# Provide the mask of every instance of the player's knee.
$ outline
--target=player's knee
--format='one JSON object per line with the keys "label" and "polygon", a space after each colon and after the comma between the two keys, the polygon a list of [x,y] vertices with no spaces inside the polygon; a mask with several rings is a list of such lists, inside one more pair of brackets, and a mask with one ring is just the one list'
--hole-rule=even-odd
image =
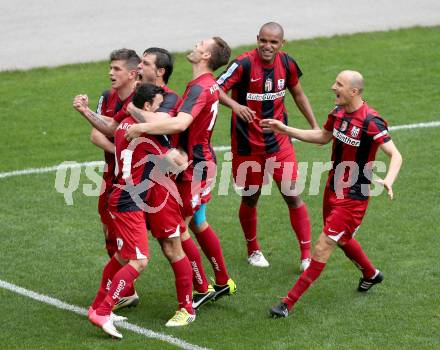
{"label": "player's knee", "polygon": [[164,239],[160,242],[163,253],[167,259],[171,262],[176,261],[176,259],[180,258],[185,255],[184,254],[181,244],[180,239],[178,238],[166,238],[168,239]]}
{"label": "player's knee", "polygon": [[142,259],[139,259],[130,261],[130,265],[131,265],[136,269],[138,273],[141,273],[147,267],[148,263],[148,259],[146,258]]}
{"label": "player's knee", "polygon": [[244,196],[242,196],[242,201],[246,206],[250,207],[254,207],[257,205],[261,192],[261,190],[258,190],[255,194]]}
{"label": "player's knee", "polygon": [[303,202],[300,196],[289,196],[283,195],[283,197],[287,205],[292,208],[296,208],[300,207],[303,203]]}

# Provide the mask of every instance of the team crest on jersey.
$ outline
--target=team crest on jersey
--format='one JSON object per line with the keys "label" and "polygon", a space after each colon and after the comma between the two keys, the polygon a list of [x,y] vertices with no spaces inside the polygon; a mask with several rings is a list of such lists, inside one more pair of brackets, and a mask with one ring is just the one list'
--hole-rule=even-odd
{"label": "team crest on jersey", "polygon": [[283,90],[285,85],[285,79],[278,79],[277,84],[278,90]]}
{"label": "team crest on jersey", "polygon": [[348,129],[348,122],[345,120],[343,120],[340,126],[339,131],[344,132]]}
{"label": "team crest on jersey", "polygon": [[351,136],[353,137],[357,137],[359,134],[360,129],[358,127],[354,126],[353,127],[351,131]]}
{"label": "team crest on jersey", "polygon": [[272,91],[273,85],[272,79],[271,78],[267,78],[265,82],[265,91],[268,92]]}

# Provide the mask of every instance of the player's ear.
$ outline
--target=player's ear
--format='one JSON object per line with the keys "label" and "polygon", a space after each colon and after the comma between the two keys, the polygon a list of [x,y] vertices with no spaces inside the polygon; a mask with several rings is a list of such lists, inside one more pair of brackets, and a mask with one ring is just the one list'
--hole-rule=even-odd
{"label": "player's ear", "polygon": [[162,77],[164,76],[165,72],[165,68],[160,68],[158,69],[157,70],[157,76]]}
{"label": "player's ear", "polygon": [[138,74],[137,69],[133,69],[129,71],[129,77],[132,79],[136,79]]}
{"label": "player's ear", "polygon": [[145,102],[143,106],[143,110],[148,111],[150,111],[152,107],[152,104],[151,103],[147,101],[148,102]]}

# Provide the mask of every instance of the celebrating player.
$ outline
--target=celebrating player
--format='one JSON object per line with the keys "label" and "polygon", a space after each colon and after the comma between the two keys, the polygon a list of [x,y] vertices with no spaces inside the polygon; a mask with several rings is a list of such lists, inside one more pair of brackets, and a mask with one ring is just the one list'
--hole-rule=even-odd
{"label": "celebrating player", "polygon": [[[212,72],[228,62],[230,55],[230,47],[220,38],[215,37],[199,42],[187,57],[193,68],[193,79],[188,85],[183,97],[183,102],[176,117],[151,123],[138,124],[127,130],[127,138],[130,140],[137,137],[143,133],[152,134],[179,134],[179,144],[188,155],[191,164],[183,174],[178,184],[179,189],[183,202],[183,210],[186,224],[188,225],[194,214],[203,203],[207,203],[211,197],[211,190],[210,186],[215,176],[215,155],[210,141],[216,118],[218,106],[219,88],[213,76]],[[215,298],[233,294],[236,289],[236,284],[229,277],[224,260],[219,239],[211,227],[207,224],[202,232],[196,232],[196,237],[202,249],[213,267],[216,281],[214,288],[216,292]],[[183,242],[188,239],[189,234],[187,230],[182,237]],[[206,288],[208,286],[207,282],[203,282]]]}
{"label": "celebrating player", "polygon": [[354,236],[359,228],[366,211],[370,195],[370,185],[372,178],[372,168],[378,147],[390,158],[389,169],[384,179],[376,181],[382,183],[387,190],[391,200],[393,196],[392,186],[399,172],[402,162],[402,157],[390,137],[386,123],[374,109],[370,108],[362,98],[364,83],[362,75],[355,71],[342,71],[337,77],[332,89],[336,96],[335,103],[337,107],[329,114],[323,130],[304,130],[288,127],[280,121],[268,119],[262,120],[260,125],[275,132],[291,136],[306,142],[326,144],[333,138],[333,149],[332,156],[333,166],[329,173],[323,201],[323,211],[324,227],[316,245],[309,268],[301,274],[298,280],[281,303],[270,310],[272,317],[287,317],[295,304],[321,273],[334,249],[339,246],[349,258],[360,268],[362,274],[357,291],[366,292],[374,285],[383,282],[383,273],[372,264]]}
{"label": "celebrating player", "polygon": [[[139,77],[143,83],[151,83],[161,87],[165,90],[164,101],[156,112],[151,112],[139,109],[131,103],[128,106],[127,111],[139,122],[151,122],[166,118],[174,117],[177,113],[178,106],[180,106],[182,99],[166,85],[173,71],[173,63],[171,55],[168,51],[162,48],[148,48],[144,52],[138,68]],[[193,296],[193,306],[195,309],[215,298],[216,294],[215,290],[208,282],[204,269],[200,253],[195,243],[190,235],[186,235],[182,240],[182,246],[185,253],[190,261],[193,271],[193,285],[195,290]],[[196,211],[190,225],[193,232],[202,232],[206,229],[208,225],[206,221],[205,208],[206,204],[202,204],[200,208]],[[178,135],[169,135],[171,145],[178,146]]]}
{"label": "celebrating player", "polygon": [[[109,75],[111,83],[111,89],[104,92],[98,101],[97,113],[113,118],[119,114],[124,114],[128,104],[131,100],[136,84],[136,68],[140,61],[139,57],[134,50],[125,49],[114,50],[110,55],[110,68]],[[105,237],[106,247],[110,259],[117,250],[116,237],[110,216],[108,210],[108,201],[109,197],[115,177],[115,162],[113,137],[108,137],[95,128],[93,128],[91,134],[91,141],[98,147],[104,150],[105,167],[104,167],[102,187],[98,203],[98,211],[100,215]],[[127,291],[127,296],[122,296],[114,308],[115,310],[125,307],[138,305],[139,298],[135,290],[134,286]]]}
{"label": "celebrating player", "polygon": [[[165,255],[172,265],[175,277],[179,309],[173,317],[165,324],[170,327],[183,326],[195,320],[195,313],[192,307],[192,272],[190,263],[182,249],[180,241],[180,234],[184,229],[184,224],[177,201],[178,192],[174,182],[165,174],[160,161],[168,150],[169,146],[161,146],[166,142],[157,140],[165,136],[150,136],[129,144],[125,138],[125,131],[135,123],[134,118],[124,116],[114,119],[104,117],[92,112],[87,106],[86,96],[80,95],[74,99],[74,107],[93,125],[106,134],[114,132],[117,158],[118,162],[117,177],[118,182],[111,194],[109,202],[110,213],[114,223],[118,240],[118,251],[104,269],[100,288],[89,311],[89,320],[100,327],[107,333],[118,338],[123,337],[114,327],[112,317],[109,311],[118,300],[121,293],[131,285],[133,281],[146,266],[148,261],[148,246],[146,226],[146,219],[150,225],[153,236],[158,239]],[[142,84],[136,90],[132,100],[136,106],[151,112],[155,112],[163,100],[164,90],[152,84]]]}
{"label": "celebrating player", "polygon": [[[311,231],[309,217],[306,205],[294,191],[297,174],[297,167],[294,149],[289,137],[285,135],[276,135],[270,132],[263,132],[259,124],[260,119],[271,118],[287,123],[287,113],[284,101],[286,88],[289,90],[297,106],[313,129],[319,129],[309,102],[301,86],[299,79],[302,73],[294,59],[284,52],[280,51],[284,42],[284,30],[278,23],[270,22],[262,26],[257,37],[257,48],[238,56],[217,80],[221,88],[220,101],[232,109],[232,163],[234,180],[237,186],[243,189],[239,217],[247,244],[248,261],[252,266],[267,267],[269,263],[262,253],[257,237],[257,205],[261,192],[262,185],[267,182],[267,174],[272,175],[288,207],[291,224],[299,243],[301,254],[301,271],[305,270],[310,262]],[[225,93],[232,89],[232,98]],[[252,169],[247,168],[252,164]]]}

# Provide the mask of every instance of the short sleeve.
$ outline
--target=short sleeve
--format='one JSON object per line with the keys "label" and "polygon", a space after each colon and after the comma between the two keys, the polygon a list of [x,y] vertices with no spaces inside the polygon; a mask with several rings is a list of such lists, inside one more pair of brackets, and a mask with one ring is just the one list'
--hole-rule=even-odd
{"label": "short sleeve", "polygon": [[171,116],[175,116],[177,113],[177,108],[178,110],[180,100],[178,95],[174,93],[168,92],[164,95],[164,100],[158,109],[157,112],[161,112],[169,114]]}
{"label": "short sleeve", "polygon": [[236,84],[240,82],[242,78],[243,68],[243,62],[240,60],[234,60],[221,75],[217,78],[217,83],[224,92],[226,92],[233,88]]}
{"label": "short sleeve", "polygon": [[292,88],[292,87],[296,86],[298,82],[300,77],[302,76],[302,72],[299,66],[295,60],[290,56],[286,54],[287,58],[288,67],[287,65],[287,67],[289,71],[288,76],[287,86]]}
{"label": "short sleeve", "polygon": [[333,127],[335,119],[335,117],[333,113],[329,113],[331,114],[328,114],[328,118],[326,122],[324,123],[323,128],[328,131],[332,132],[333,131]]}
{"label": "short sleeve", "polygon": [[179,112],[183,112],[189,114],[195,119],[199,114],[206,104],[206,99],[204,95],[204,90],[202,86],[198,85],[192,85],[189,90],[185,97],[179,110]]}
{"label": "short sleeve", "polygon": [[372,137],[374,142],[380,144],[386,143],[387,142],[391,140],[391,137],[389,133],[387,123],[381,118],[377,116],[376,116],[374,117],[373,117],[368,125],[367,134]]}
{"label": "short sleeve", "polygon": [[104,109],[105,111],[107,107],[106,106],[108,102],[109,91],[107,90],[108,91],[104,91],[100,97],[97,104],[96,111],[97,114],[102,115],[102,112]]}

